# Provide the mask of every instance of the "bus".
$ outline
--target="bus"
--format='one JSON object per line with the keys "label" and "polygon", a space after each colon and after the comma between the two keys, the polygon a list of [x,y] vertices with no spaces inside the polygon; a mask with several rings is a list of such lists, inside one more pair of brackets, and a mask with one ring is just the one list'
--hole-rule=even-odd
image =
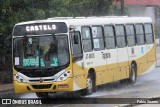
{"label": "bus", "polygon": [[59,17],[51,18],[44,20],[40,20],[24,22],[19,23],[15,25],[13,30],[12,37],[13,44],[12,48],[13,64],[13,78],[14,83],[15,93],[26,93],[35,92],[38,97],[47,97],[48,93],[61,92],[69,92],[81,90],[87,95],[91,94],[96,90],[96,86],[120,80],[129,82],[130,83],[135,83],[138,75],[144,73],[155,68],[156,56],[156,47],[154,31],[152,21],[152,19],[147,17],[112,17],[103,16],[99,17]]}

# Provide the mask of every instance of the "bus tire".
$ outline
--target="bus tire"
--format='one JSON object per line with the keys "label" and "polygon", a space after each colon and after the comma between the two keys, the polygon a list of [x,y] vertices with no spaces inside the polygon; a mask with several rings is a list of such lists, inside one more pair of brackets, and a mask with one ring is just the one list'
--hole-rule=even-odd
{"label": "bus tire", "polygon": [[47,98],[48,97],[48,93],[46,92],[36,92],[37,97],[40,98]]}
{"label": "bus tire", "polygon": [[137,75],[137,69],[135,64],[133,62],[131,65],[129,77],[129,81],[128,82],[132,84],[136,83]]}
{"label": "bus tire", "polygon": [[85,92],[86,90],[85,94],[86,92],[86,95],[88,95],[92,94],[95,90],[95,81],[94,74],[89,73],[88,78],[87,76],[86,88]]}

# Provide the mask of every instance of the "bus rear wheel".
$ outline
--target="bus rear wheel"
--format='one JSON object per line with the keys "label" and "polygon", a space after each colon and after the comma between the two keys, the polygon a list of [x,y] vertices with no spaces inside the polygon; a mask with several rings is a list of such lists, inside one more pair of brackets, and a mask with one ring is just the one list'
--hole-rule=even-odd
{"label": "bus rear wheel", "polygon": [[131,64],[130,74],[129,79],[129,83],[134,84],[136,82],[137,76],[137,69],[135,64]]}
{"label": "bus rear wheel", "polygon": [[40,98],[47,98],[48,97],[48,93],[46,92],[36,92],[37,97]]}

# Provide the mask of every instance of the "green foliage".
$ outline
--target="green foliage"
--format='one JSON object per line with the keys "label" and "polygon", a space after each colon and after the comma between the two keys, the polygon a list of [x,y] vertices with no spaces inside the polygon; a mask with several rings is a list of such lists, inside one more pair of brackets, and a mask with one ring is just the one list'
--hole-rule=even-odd
{"label": "green foliage", "polygon": [[112,13],[111,8],[112,10],[114,6],[112,5],[113,1],[114,0],[0,0],[0,24],[0,35],[2,38],[2,35],[11,35],[12,30],[15,24],[19,22],[33,20],[45,19],[51,17],[55,17],[64,16],[62,17],[69,16],[75,17],[80,16],[97,16],[108,15]]}
{"label": "green foliage", "polygon": [[[6,50],[8,49],[4,49],[4,46],[7,44],[4,42],[6,37],[11,35],[12,33],[13,28],[15,24],[20,22],[33,20],[37,20],[49,18],[54,17],[76,17],[85,16],[83,17],[92,16],[112,15],[117,11],[117,7],[113,5],[112,4],[114,0],[0,0],[0,66],[5,65],[8,67],[8,64],[5,64],[6,61],[1,60],[4,59],[8,56],[2,51]],[[1,66],[0,69],[2,69]]]}

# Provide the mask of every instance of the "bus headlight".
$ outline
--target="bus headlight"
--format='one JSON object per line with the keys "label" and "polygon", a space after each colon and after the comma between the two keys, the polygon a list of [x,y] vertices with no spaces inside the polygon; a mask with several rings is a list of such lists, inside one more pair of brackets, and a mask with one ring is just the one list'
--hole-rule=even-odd
{"label": "bus headlight", "polygon": [[23,77],[17,74],[16,73],[15,77],[18,82],[23,82],[23,83],[27,82]]}
{"label": "bus headlight", "polygon": [[65,72],[61,74],[57,80],[58,81],[63,81],[67,80],[71,73],[70,69],[69,71],[65,71]]}

